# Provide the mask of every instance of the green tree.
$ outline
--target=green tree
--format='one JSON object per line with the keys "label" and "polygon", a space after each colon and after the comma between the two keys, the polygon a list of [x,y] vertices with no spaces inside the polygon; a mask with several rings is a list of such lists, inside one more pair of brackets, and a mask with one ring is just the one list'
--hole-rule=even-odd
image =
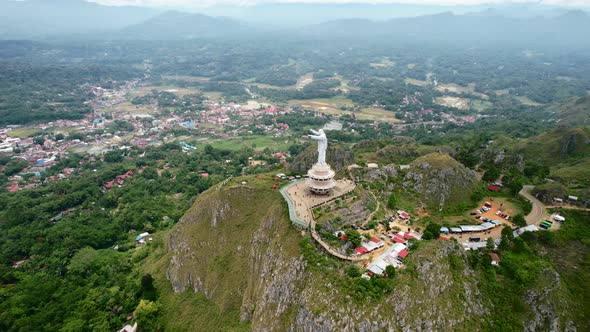
{"label": "green tree", "polygon": [[355,265],[351,265],[347,270],[347,275],[352,278],[356,278],[361,276],[361,272],[359,268]]}
{"label": "green tree", "polygon": [[392,192],[389,196],[387,203],[388,208],[393,209],[397,206],[398,202],[396,195],[393,193]]}
{"label": "green tree", "polygon": [[439,224],[431,222],[427,226],[422,237],[426,240],[434,239],[438,239],[440,236],[440,230],[441,226]]}
{"label": "green tree", "polygon": [[355,230],[350,230],[347,233],[346,232],[348,240],[354,245],[352,246],[357,247],[361,245],[361,236],[359,232]]}
{"label": "green tree", "polygon": [[521,212],[513,217],[513,223],[521,227],[526,226],[527,224],[524,216]]}
{"label": "green tree", "polygon": [[158,304],[149,300],[142,299],[136,308],[134,312],[135,318],[138,324],[138,329],[145,331],[155,331],[159,330],[158,315],[159,308]]}
{"label": "green tree", "polygon": [[493,251],[495,247],[494,241],[493,238],[489,237],[487,240],[486,247],[489,251]]}
{"label": "green tree", "polygon": [[120,151],[108,151],[104,156],[104,161],[113,163],[120,162],[123,160],[123,157]]}
{"label": "green tree", "polygon": [[501,174],[499,169],[495,166],[490,166],[485,172],[482,178],[483,181],[490,182],[496,181],[499,178],[500,174]]}
{"label": "green tree", "polygon": [[510,247],[513,242],[514,238],[513,231],[510,227],[505,226],[502,230],[501,233],[501,242],[500,247],[502,250],[506,250]]}
{"label": "green tree", "polygon": [[388,265],[385,269],[385,273],[387,274],[388,278],[394,278],[395,276],[395,269],[392,265]]}

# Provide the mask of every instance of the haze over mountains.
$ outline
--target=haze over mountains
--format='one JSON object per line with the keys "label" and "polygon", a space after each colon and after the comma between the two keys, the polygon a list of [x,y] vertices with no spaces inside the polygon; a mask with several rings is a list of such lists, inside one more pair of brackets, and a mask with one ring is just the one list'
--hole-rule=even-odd
{"label": "haze over mountains", "polygon": [[312,38],[354,37],[363,38],[386,38],[395,40],[432,41],[440,40],[469,41],[507,41],[522,42],[526,40],[553,43],[585,43],[584,37],[590,29],[590,16],[583,10],[533,4],[458,6],[413,5],[397,4],[264,4],[253,6],[220,6],[201,9],[201,13],[192,13],[154,8],[122,6],[106,6],[81,0],[42,0],[14,1],[2,0],[0,4],[0,39],[43,39],[57,36],[78,39],[131,39],[180,40],[198,38],[233,38],[270,32]]}

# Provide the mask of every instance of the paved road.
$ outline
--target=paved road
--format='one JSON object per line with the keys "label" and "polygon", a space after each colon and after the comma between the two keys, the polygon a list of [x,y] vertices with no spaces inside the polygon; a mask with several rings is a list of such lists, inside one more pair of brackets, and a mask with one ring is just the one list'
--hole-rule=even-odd
{"label": "paved road", "polygon": [[525,218],[527,224],[538,224],[545,219],[544,217],[546,206],[540,201],[535,197],[530,194],[530,191],[534,189],[534,186],[530,185],[524,185],[519,194],[524,197],[531,202],[532,206],[532,210]]}

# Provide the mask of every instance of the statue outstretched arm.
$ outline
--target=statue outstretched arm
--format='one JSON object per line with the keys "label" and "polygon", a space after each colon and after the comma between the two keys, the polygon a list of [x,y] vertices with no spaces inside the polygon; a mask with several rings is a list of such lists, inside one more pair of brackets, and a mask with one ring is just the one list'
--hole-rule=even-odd
{"label": "statue outstretched arm", "polygon": [[318,136],[321,135],[318,131],[311,129],[310,130],[313,134]]}
{"label": "statue outstretched arm", "polygon": [[309,135],[307,136],[315,140],[321,140],[322,138],[321,136],[317,135]]}

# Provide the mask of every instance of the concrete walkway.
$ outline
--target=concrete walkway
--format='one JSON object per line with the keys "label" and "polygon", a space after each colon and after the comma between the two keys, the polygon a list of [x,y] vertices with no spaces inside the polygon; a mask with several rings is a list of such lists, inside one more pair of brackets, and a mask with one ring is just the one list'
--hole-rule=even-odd
{"label": "concrete walkway", "polygon": [[300,180],[283,187],[280,191],[287,202],[289,207],[289,213],[291,221],[297,226],[309,229],[313,239],[319,243],[324,249],[332,255],[343,260],[356,261],[363,261],[367,257],[350,256],[344,255],[336,251],[329,245],[321,239],[315,228],[317,223],[314,218],[312,209],[331,202],[352,191],[356,188],[356,184],[350,180],[340,180],[336,181],[336,185],[333,191],[330,195],[324,196],[315,195],[310,192],[304,180]]}

